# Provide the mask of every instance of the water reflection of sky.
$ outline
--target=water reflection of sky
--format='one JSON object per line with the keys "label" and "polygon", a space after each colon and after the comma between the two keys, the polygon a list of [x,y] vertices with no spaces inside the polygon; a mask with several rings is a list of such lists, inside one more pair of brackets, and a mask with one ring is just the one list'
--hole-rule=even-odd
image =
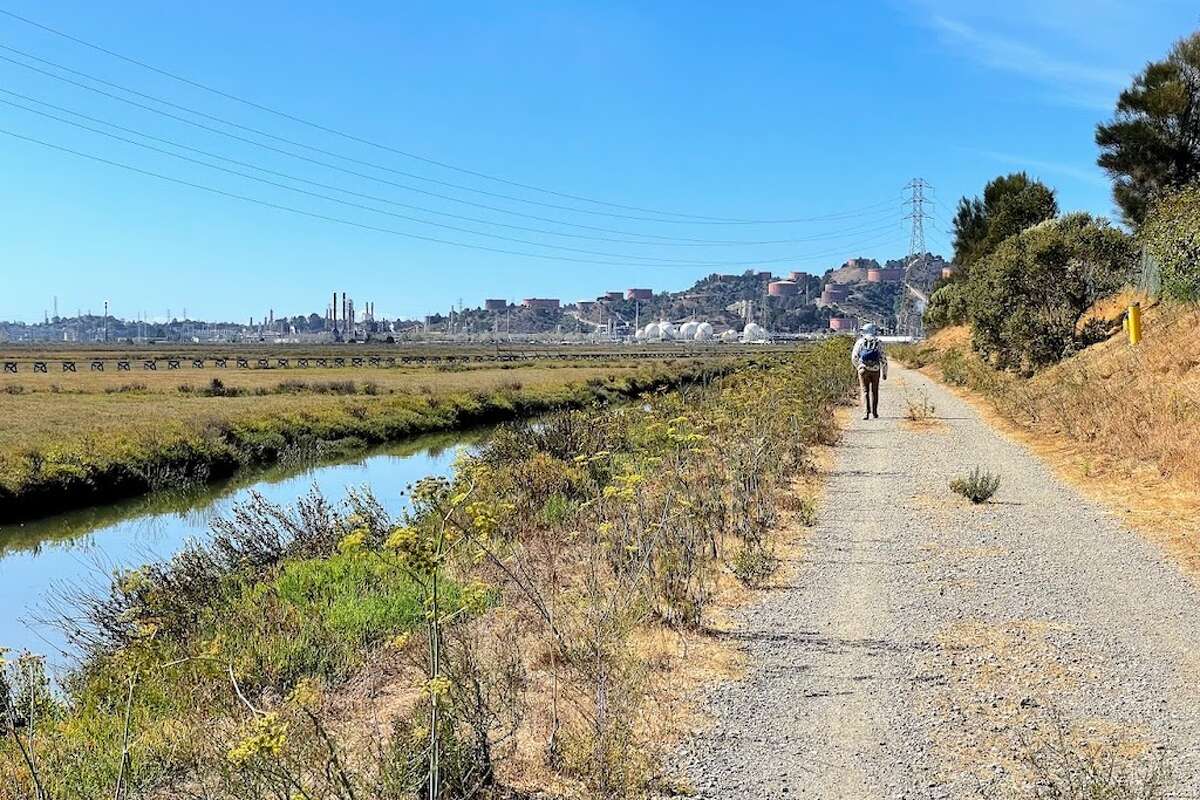
{"label": "water reflection of sky", "polygon": [[370,487],[383,507],[394,515],[406,507],[405,487],[425,476],[448,473],[459,450],[445,437],[371,452],[353,461],[298,470],[275,469],[247,479],[243,478],[189,497],[157,497],[61,515],[20,525],[0,526],[0,646],[47,655],[52,667],[62,668],[65,658],[61,633],[38,620],[47,616],[48,604],[67,587],[105,587],[113,571],[171,557],[188,540],[204,541],[212,518],[228,514],[255,491],[274,504],[289,505],[315,488],[331,501],[342,502],[352,489]]}

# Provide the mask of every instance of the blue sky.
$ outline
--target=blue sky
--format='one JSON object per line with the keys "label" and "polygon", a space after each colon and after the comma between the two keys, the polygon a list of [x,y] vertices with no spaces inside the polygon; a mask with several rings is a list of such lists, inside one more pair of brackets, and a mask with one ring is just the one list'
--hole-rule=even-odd
{"label": "blue sky", "polygon": [[[1200,24],[1194,2],[1113,0],[977,3],[925,0],[836,4],[761,2],[738,9],[716,2],[462,3],[308,2],[101,3],[0,0],[0,7],[157,67],[389,149],[332,135],[163,76],[0,15],[0,55],[207,126],[209,131],[0,60],[0,86],[2,99],[256,177],[257,181],[156,152],[0,103],[0,129],[183,181],[353,224],[325,221],[174,183],[0,133],[0,318],[38,320],[57,294],[61,314],[100,309],[108,298],[115,314],[235,319],[321,310],[334,288],[375,303],[380,316],[413,316],[488,297],[558,296],[570,300],[633,285],[675,290],[712,271],[826,269],[851,256],[900,257],[909,245],[900,205],[903,185],[917,175],[934,184],[937,202],[926,233],[932,250],[949,254],[946,229],[956,199],[1001,172],[1023,168],[1057,187],[1062,207],[1112,215],[1108,183],[1095,165],[1094,130],[1131,74]],[[226,125],[225,120],[313,148],[306,150]],[[307,161],[214,132],[223,131],[306,156]],[[498,177],[560,194],[517,187],[469,173]],[[727,224],[728,220],[792,220],[773,224]],[[399,154],[398,150],[460,168],[450,169]],[[142,93],[95,85],[93,77]]]}

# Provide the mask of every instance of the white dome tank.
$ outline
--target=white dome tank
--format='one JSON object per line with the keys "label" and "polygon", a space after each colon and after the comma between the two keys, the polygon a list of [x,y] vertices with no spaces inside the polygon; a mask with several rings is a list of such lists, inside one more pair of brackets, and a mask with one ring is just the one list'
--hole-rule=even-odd
{"label": "white dome tank", "polygon": [[751,322],[745,326],[741,337],[743,342],[764,342],[768,340],[768,333],[764,328],[756,323]]}
{"label": "white dome tank", "polygon": [[659,326],[655,323],[649,323],[643,330],[643,338],[646,340],[655,340],[659,338]]}
{"label": "white dome tank", "polygon": [[702,322],[697,324],[693,337],[694,339],[699,341],[710,340],[713,338],[713,328],[711,324],[707,322]]}
{"label": "white dome tank", "polygon": [[736,342],[740,336],[736,330],[730,329],[722,333],[719,338],[723,342]]}
{"label": "white dome tank", "polygon": [[699,326],[699,323],[694,321],[688,321],[681,326],[679,330],[679,338],[686,340],[691,340],[695,338],[696,331]]}
{"label": "white dome tank", "polygon": [[664,340],[672,340],[676,338],[676,330],[672,324],[668,321],[660,321],[657,326],[657,338]]}

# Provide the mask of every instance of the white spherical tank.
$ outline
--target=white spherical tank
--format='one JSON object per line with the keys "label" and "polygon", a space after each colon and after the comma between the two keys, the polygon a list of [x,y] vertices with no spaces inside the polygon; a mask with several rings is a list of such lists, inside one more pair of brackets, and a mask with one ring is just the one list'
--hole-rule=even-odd
{"label": "white spherical tank", "polygon": [[657,338],[664,340],[671,340],[676,338],[677,331],[669,321],[660,321],[657,326]]}
{"label": "white spherical tank", "polygon": [[659,338],[658,324],[654,323],[649,323],[643,330],[642,338],[646,340],[654,340]]}
{"label": "white spherical tank", "polygon": [[707,322],[698,323],[693,335],[693,339],[700,341],[713,339],[713,328],[711,324]]}
{"label": "white spherical tank", "polygon": [[686,340],[691,340],[695,338],[695,333],[700,323],[693,321],[688,321],[681,326],[679,330],[679,338]]}
{"label": "white spherical tank", "polygon": [[742,341],[747,342],[764,342],[768,340],[768,335],[766,330],[762,326],[752,322],[747,324],[742,334]]}
{"label": "white spherical tank", "polygon": [[730,329],[722,333],[719,338],[723,342],[736,342],[740,336],[736,330]]}

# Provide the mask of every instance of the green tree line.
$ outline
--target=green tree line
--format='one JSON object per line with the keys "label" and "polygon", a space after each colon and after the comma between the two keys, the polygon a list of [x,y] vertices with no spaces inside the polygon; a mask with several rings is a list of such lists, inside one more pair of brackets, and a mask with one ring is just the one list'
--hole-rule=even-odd
{"label": "green tree line", "polygon": [[1113,196],[1124,228],[1084,213],[1061,214],[1053,188],[1020,172],[994,178],[977,197],[961,198],[953,223],[955,275],[936,285],[924,318],[929,330],[970,322],[976,349],[998,367],[1027,372],[1052,364],[1091,342],[1101,333],[1078,323],[1091,304],[1136,278],[1144,255],[1158,269],[1164,297],[1185,302],[1200,302],[1200,31],[1177,42],[1164,59],[1149,63],[1119,96],[1112,119],[1097,124],[1098,163],[1113,181]]}

